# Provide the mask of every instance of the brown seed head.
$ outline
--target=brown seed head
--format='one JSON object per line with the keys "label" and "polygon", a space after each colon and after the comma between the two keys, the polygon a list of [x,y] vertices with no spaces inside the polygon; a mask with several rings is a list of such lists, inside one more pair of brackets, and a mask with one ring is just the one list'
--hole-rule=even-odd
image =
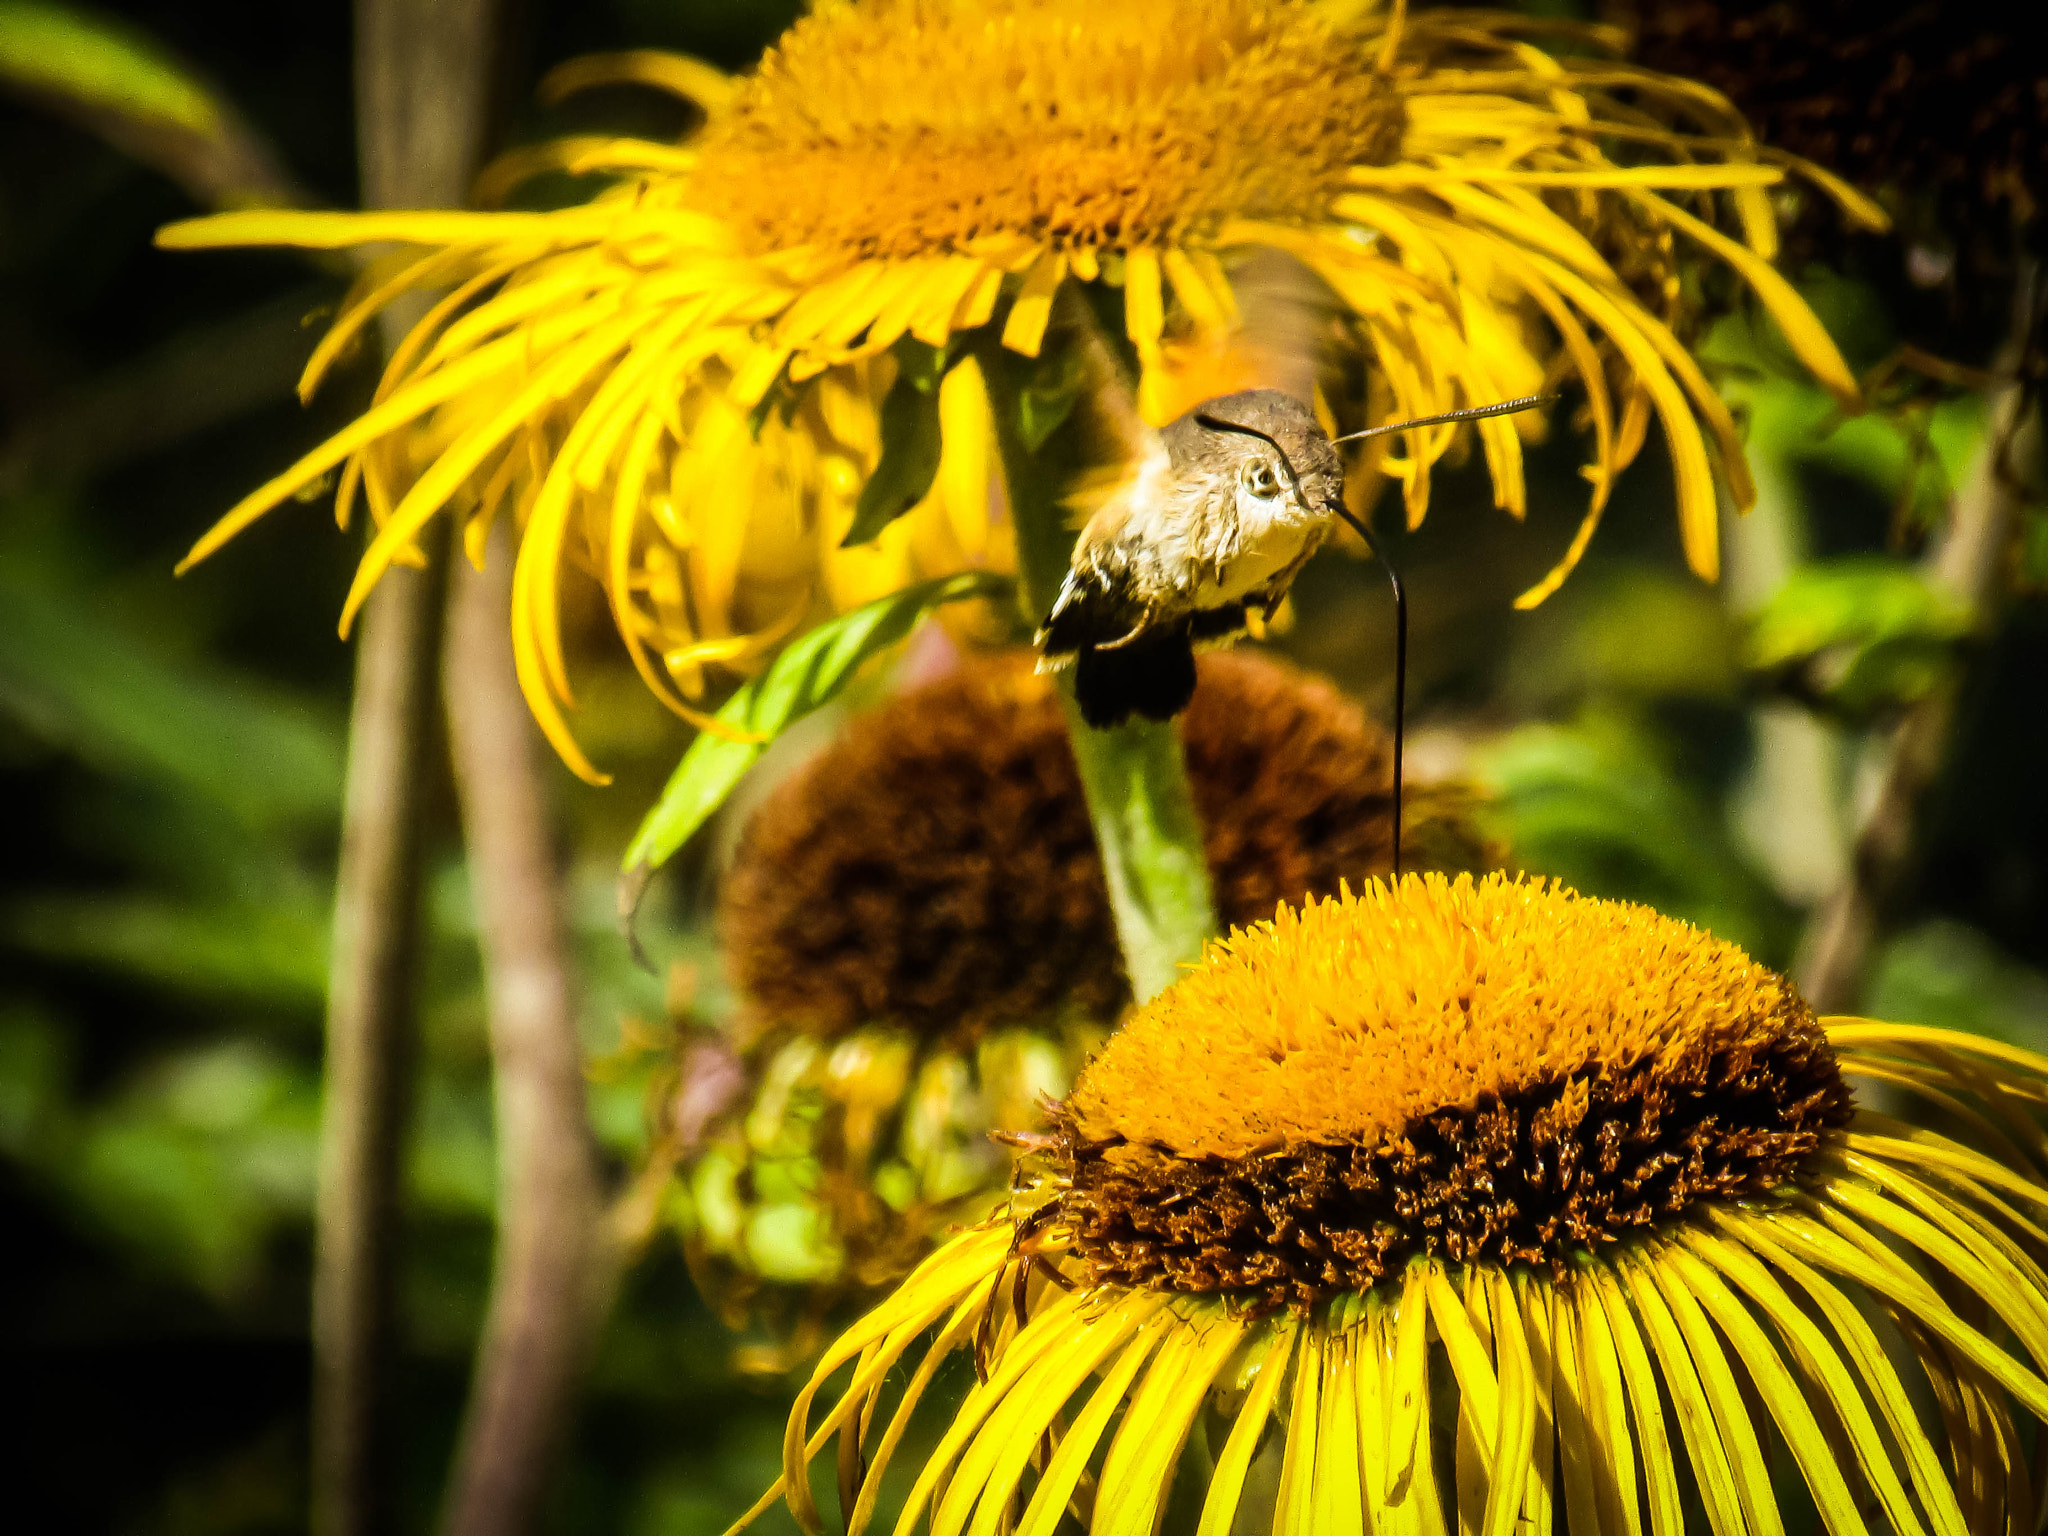
{"label": "brown seed head", "polygon": [[1637,55],[1647,65],[1709,83],[1728,94],[1766,142],[1813,160],[1874,192],[1892,190],[1938,196],[1959,212],[1974,203],[1979,217],[2007,204],[2009,217],[2031,218],[2048,190],[2048,72],[2038,51],[2012,35],[2016,13],[1911,0],[1678,0],[1640,9]]}
{"label": "brown seed head", "polygon": [[[1612,13],[1638,33],[1634,57],[1650,68],[1699,81],[1729,96],[1764,143],[1813,161],[1881,199],[1895,217],[1895,237],[1854,236],[1816,199],[1788,231],[1784,266],[1795,271],[1817,258],[1881,289],[1904,341],[1967,364],[1987,362],[2011,331],[2020,236],[2038,245],[2038,220],[2048,201],[2048,69],[2040,49],[2025,42],[2019,9],[1893,0],[1612,0]],[[2042,323],[2037,317],[2026,367],[2038,371]]]}
{"label": "brown seed head", "polygon": [[[733,978],[757,1021],[829,1036],[872,1022],[901,1023],[925,1035],[975,1034],[993,1026],[1073,1014],[1106,1021],[1129,1000],[1103,879],[1055,688],[1025,653],[972,659],[943,680],[898,697],[851,725],[840,740],[771,794],[751,819],[721,895],[719,931]],[[1278,903],[1333,892],[1389,868],[1390,744],[1337,690],[1251,651],[1203,657],[1200,684],[1181,726],[1220,916],[1234,925],[1270,917]],[[1469,796],[1452,787],[1415,797],[1408,833],[1453,868],[1499,862]]]}

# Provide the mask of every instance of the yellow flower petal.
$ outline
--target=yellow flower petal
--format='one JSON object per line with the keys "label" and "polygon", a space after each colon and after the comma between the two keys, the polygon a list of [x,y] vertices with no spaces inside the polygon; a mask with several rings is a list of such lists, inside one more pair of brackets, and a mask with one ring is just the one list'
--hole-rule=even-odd
{"label": "yellow flower petal", "polygon": [[1063,253],[1053,252],[1042,257],[1035,263],[1013,302],[1001,339],[1003,347],[1034,358],[1038,355],[1055,296],[1067,270],[1067,259]]}
{"label": "yellow flower petal", "polygon": [[1823,386],[1846,405],[1860,407],[1861,390],[1833,341],[1810,308],[1767,259],[1726,236],[1665,199],[1646,193],[1637,193],[1636,200],[1728,262],[1748,282],[1782,330],[1795,353]]}
{"label": "yellow flower petal", "polygon": [[1274,1326],[1251,1389],[1234,1422],[1211,1479],[1197,1529],[1197,1536],[1226,1536],[1233,1528],[1244,1481],[1268,1420],[1275,1410],[1300,1331],[1292,1321],[1282,1321]]}
{"label": "yellow flower petal", "polygon": [[1115,1364],[1102,1373],[1102,1380],[1060,1440],[1018,1527],[1017,1536],[1052,1536],[1067,1514],[1068,1504],[1112,1416],[1122,1406],[1133,1382],[1169,1329],[1154,1322],[1123,1347]]}
{"label": "yellow flower petal", "polygon": [[[1619,1270],[1629,1281],[1629,1290],[1677,1414],[1697,1484],[1714,1536],[1744,1536],[1744,1501],[1718,1419],[1712,1409],[1686,1335],[1675,1318],[1657,1270],[1630,1263]],[[1700,1346],[1718,1356],[1718,1347],[1705,1337]],[[1631,1390],[1632,1405],[1646,1401]]]}
{"label": "yellow flower petal", "polygon": [[1275,1536],[1311,1536],[1318,1511],[1314,1499],[1314,1474],[1320,1455],[1322,1363],[1320,1349],[1312,1345],[1300,1351],[1295,1371],[1272,1529]]}
{"label": "yellow flower petal", "polygon": [[1585,170],[1527,170],[1468,163],[1454,163],[1429,166],[1352,167],[1347,177],[1353,185],[1389,188],[1429,187],[1449,180],[1551,188],[1627,188],[1650,187],[1678,190],[1695,190],[1769,186],[1779,184],[1785,176],[1777,167],[1749,164],[1607,167]]}
{"label": "yellow flower petal", "polygon": [[[1778,1351],[1743,1304],[1736,1299],[1716,1272],[1676,1244],[1662,1250],[1674,1277],[1699,1304],[1731,1344],[1750,1381],[1763,1400],[1808,1484],[1830,1536],[1867,1536],[1867,1529],[1833,1452],[1800,1387],[1786,1369]],[[1921,1532],[1902,1487],[1892,1479],[1897,1509],[1907,1517],[1901,1536]],[[1856,1397],[1844,1374],[1839,1384],[1852,1397]],[[1787,1301],[1783,1312],[1799,1316]],[[1765,1493],[1764,1498],[1775,1508],[1775,1497]],[[1764,1488],[1768,1489],[1768,1469],[1764,1469]],[[1889,1474],[1888,1457],[1881,1462]]]}
{"label": "yellow flower petal", "polygon": [[735,83],[719,69],[690,57],[665,50],[639,49],[583,56],[553,67],[543,78],[536,92],[544,104],[552,105],[579,91],[601,86],[625,83],[649,84],[714,112],[722,110],[730,101]]}
{"label": "yellow flower petal", "polygon": [[307,212],[283,210],[247,210],[176,222],[159,230],[154,241],[160,248],[184,250],[254,246],[282,246],[315,249],[339,249],[382,242],[443,246],[491,245],[530,240],[548,249],[601,236],[612,220],[598,209],[548,213],[376,212]]}
{"label": "yellow flower petal", "polygon": [[1135,249],[1126,253],[1124,289],[1127,333],[1144,364],[1156,357],[1164,327],[1164,316],[1159,253],[1149,249]]}
{"label": "yellow flower petal", "polygon": [[1096,1531],[1102,1536],[1149,1536],[1156,1530],[1176,1464],[1198,1411],[1218,1372],[1235,1352],[1250,1325],[1246,1319],[1213,1306],[1183,1320],[1177,1336],[1163,1345],[1138,1393],[1132,1397],[1104,1463],[1098,1487]]}
{"label": "yellow flower petal", "polygon": [[1652,1536],[1682,1536],[1685,1526],[1683,1507],[1662,1408],[1662,1399],[1643,1334],[1629,1308],[1617,1276],[1609,1267],[1597,1264],[1585,1272],[1588,1285],[1596,1292],[1601,1318],[1614,1349],[1625,1388],[1628,1412],[1635,1425],[1635,1443],[1641,1450],[1645,1492]]}
{"label": "yellow flower petal", "polygon": [[966,357],[957,362],[947,373],[939,389],[939,411],[942,439],[941,460],[935,484],[961,551],[971,560],[983,552],[991,519],[994,430],[994,417],[985,380],[977,359]]}

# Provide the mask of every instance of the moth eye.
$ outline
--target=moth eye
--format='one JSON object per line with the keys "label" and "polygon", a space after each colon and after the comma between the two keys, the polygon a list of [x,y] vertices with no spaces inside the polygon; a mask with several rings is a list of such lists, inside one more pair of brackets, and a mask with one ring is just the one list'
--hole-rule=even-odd
{"label": "moth eye", "polygon": [[1268,498],[1278,493],[1278,481],[1271,465],[1264,460],[1255,460],[1246,467],[1245,482],[1248,490],[1257,497]]}

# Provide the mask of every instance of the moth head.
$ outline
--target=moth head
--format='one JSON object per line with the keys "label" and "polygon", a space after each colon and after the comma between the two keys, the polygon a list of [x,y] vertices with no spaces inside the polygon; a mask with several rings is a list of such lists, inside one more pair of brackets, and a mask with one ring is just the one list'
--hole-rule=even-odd
{"label": "moth head", "polygon": [[1167,427],[1164,436],[1176,469],[1227,485],[1246,511],[1256,506],[1269,514],[1284,509],[1307,515],[1327,514],[1342,498],[1343,462],[1307,404],[1277,390],[1253,390],[1209,400]]}

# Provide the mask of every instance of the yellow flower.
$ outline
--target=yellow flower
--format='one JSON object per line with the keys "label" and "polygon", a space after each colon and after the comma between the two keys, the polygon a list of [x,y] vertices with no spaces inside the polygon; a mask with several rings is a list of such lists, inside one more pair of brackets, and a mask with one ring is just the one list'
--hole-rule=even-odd
{"label": "yellow flower", "polygon": [[[1072,1505],[1095,1532],[1154,1532],[1178,1475],[1193,1479],[1200,1536],[1265,1526],[1282,1533],[1600,1532],[1680,1536],[1695,1493],[1714,1536],[1781,1536],[1785,1526],[1770,1464],[1782,1446],[1832,1536],[2032,1529],[2021,1413],[2048,1420],[2048,1276],[2040,1265],[2047,1060],[1972,1036],[1851,1020],[1817,1022],[1789,984],[1728,945],[1656,913],[1518,880],[1424,875],[1306,908],[1217,944],[1201,967],[1142,1011],[1082,1074],[1009,1218],[959,1235],[826,1352],[791,1416],[777,1491],[815,1532],[807,1463],[837,1434],[846,1529],[859,1536],[916,1403],[953,1351],[972,1351],[979,1377],[915,1479],[899,1529],[1051,1536]],[[1894,1083],[1966,1139],[1921,1130],[1855,1105],[1844,1073]],[[820,1388],[851,1364],[846,1389],[813,1425]],[[1930,1433],[1915,1404],[1924,1388],[1946,1433]]]}
{"label": "yellow flower", "polygon": [[[1059,696],[1025,651],[970,656],[948,674],[887,701],[775,788],[752,814],[720,889],[717,926],[724,965],[740,1003],[726,1055],[735,1075],[731,1101],[705,1124],[680,1108],[690,1089],[686,1070],[656,1129],[648,1167],[683,1184],[675,1209],[698,1285],[733,1325],[785,1322],[786,1350],[746,1360],[777,1367],[815,1352],[819,1320],[850,1296],[866,1301],[900,1279],[960,1222],[978,1220],[1009,1183],[1012,1158],[989,1134],[1040,1129],[1044,1098],[1063,1094],[1131,998]],[[1334,689],[1250,650],[1202,657],[1200,687],[1179,725],[1222,919],[1241,922],[1389,869],[1389,741]],[[1411,785],[1406,805],[1409,858],[1497,862],[1468,791],[1451,784]],[[709,1047],[685,1035],[680,1060]]]}
{"label": "yellow flower", "polygon": [[[548,213],[250,213],[170,226],[165,246],[399,244],[362,281],[306,370],[308,391],[377,311],[407,291],[447,292],[389,363],[376,402],[359,420],[239,504],[191,552],[200,559],[263,512],[343,463],[342,515],[360,491],[378,524],[343,617],[444,509],[467,521],[473,555],[487,521],[508,507],[521,528],[513,623],[521,678],[538,719],[572,767],[593,779],[560,710],[571,698],[557,607],[563,565],[582,564],[605,588],[623,641],[652,689],[692,719],[707,667],[742,671],[812,615],[925,575],[1014,562],[986,380],[972,355],[946,373],[939,403],[945,456],[925,501],[869,548],[839,549],[880,451],[879,417],[909,339],[936,348],[975,331],[1026,357],[1039,353],[1057,293],[1068,281],[1115,290],[1141,371],[1140,406],[1156,423],[1175,415],[1238,320],[1233,265],[1277,252],[1304,266],[1334,297],[1331,361],[1362,360],[1367,384],[1323,390],[1325,411],[1392,419],[1496,401],[1576,376],[1594,436],[1591,507],[1581,534],[1532,602],[1570,569],[1654,413],[1671,448],[1687,555],[1704,576],[1717,567],[1710,441],[1740,504],[1751,496],[1732,420],[1672,328],[1684,318],[1674,241],[1729,265],[1753,288],[1818,377],[1848,400],[1855,385],[1816,319],[1769,264],[1776,234],[1766,189],[1785,173],[1713,92],[1605,60],[1545,53],[1526,19],[1464,12],[1343,14],[1294,0],[876,0],[856,6],[831,0],[796,25],[749,76],[729,84],[686,62],[636,54],[580,72],[640,77],[704,100],[709,123],[693,145],[580,140],[520,157],[520,170],[553,163],[620,179],[588,204]],[[1371,444],[1358,473],[1400,480],[1411,524],[1425,513],[1431,468],[1464,430],[1442,426]],[[1520,425],[1498,418],[1477,427],[1501,507],[1523,510]]]}

